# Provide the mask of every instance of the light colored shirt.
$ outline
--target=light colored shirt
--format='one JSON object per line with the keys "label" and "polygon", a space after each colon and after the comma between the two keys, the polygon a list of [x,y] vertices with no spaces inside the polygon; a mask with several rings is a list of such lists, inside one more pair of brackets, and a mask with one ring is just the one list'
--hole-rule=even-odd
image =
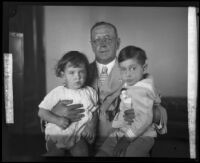
{"label": "light colored shirt", "polygon": [[114,128],[118,128],[126,134],[124,135],[132,139],[133,138],[140,136],[147,136],[156,137],[157,135],[154,126],[154,124],[152,124],[153,114],[153,105],[154,101],[157,101],[157,103],[160,103],[160,98],[158,97],[154,87],[153,78],[149,75],[148,78],[146,78],[140,81],[139,82],[132,86],[128,86],[127,91],[127,93],[132,100],[132,108],[134,109],[135,115],[134,122],[130,125],[123,119],[124,109],[126,109],[126,105],[125,105],[123,100],[121,101],[120,106],[120,110],[119,115],[116,115],[112,125]]}
{"label": "light colored shirt", "polygon": [[[54,137],[55,141],[59,143],[56,144],[60,147],[66,148],[70,148],[72,146],[80,139],[81,135],[82,132],[85,127],[86,123],[92,119],[92,113],[96,110],[98,106],[97,107],[98,96],[95,90],[91,87],[87,86],[83,88],[79,89],[70,89],[63,86],[58,86],[48,93],[40,104],[39,103],[39,108],[45,109],[51,111],[51,110],[60,100],[64,100],[69,99],[73,100],[73,104],[83,104],[83,109],[85,110],[84,115],[85,115],[80,121],[71,123],[69,127],[65,129],[60,128],[60,127],[55,124],[51,123],[47,123],[46,126],[45,131],[45,135],[48,136]],[[74,142],[72,141],[72,137],[76,141]],[[64,138],[62,141],[62,137]]]}

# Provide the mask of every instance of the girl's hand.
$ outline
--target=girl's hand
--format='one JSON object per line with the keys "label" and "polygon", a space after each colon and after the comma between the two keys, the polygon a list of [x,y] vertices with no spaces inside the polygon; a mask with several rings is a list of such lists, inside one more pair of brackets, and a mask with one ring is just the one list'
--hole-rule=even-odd
{"label": "girl's hand", "polygon": [[91,144],[93,142],[96,135],[96,133],[95,129],[91,126],[87,124],[86,125],[81,135],[85,138],[86,138],[87,141]]}

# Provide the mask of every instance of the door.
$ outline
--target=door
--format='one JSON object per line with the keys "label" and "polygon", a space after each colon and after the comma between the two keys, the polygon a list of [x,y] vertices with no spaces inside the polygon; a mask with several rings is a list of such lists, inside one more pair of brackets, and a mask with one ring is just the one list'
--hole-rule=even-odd
{"label": "door", "polygon": [[40,122],[39,118],[37,114],[38,110],[38,105],[44,96],[46,92],[45,58],[44,54],[43,37],[43,9],[41,6],[21,5],[7,5],[4,9],[4,13],[5,17],[4,26],[3,32],[5,32],[3,36],[3,53],[11,53],[13,57],[13,100],[14,120],[13,124],[6,124],[5,110],[3,108],[2,121],[3,131],[2,135],[3,147],[2,145],[3,160],[6,161],[19,160],[24,158],[22,157],[30,156],[32,157],[44,153],[45,145],[45,140],[43,139],[43,135],[40,130]]}

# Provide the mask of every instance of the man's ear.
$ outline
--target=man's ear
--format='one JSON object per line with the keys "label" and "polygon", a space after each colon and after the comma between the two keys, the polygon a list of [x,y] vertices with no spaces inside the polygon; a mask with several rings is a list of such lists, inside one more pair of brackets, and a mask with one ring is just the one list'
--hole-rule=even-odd
{"label": "man's ear", "polygon": [[143,69],[144,73],[147,73],[148,64],[146,62],[143,66]]}
{"label": "man's ear", "polygon": [[117,38],[117,49],[119,49],[121,43],[121,39],[119,38]]}
{"label": "man's ear", "polygon": [[92,41],[91,40],[90,44],[93,52],[95,53],[95,46],[94,46]]}

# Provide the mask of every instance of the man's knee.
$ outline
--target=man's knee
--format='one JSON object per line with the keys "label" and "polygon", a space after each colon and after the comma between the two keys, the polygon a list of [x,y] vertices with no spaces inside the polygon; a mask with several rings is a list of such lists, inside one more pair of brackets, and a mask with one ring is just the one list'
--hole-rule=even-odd
{"label": "man's knee", "polygon": [[105,156],[109,157],[110,155],[110,158],[113,154],[113,151],[117,143],[116,138],[114,137],[108,137],[101,145],[97,150],[97,152],[96,156]]}
{"label": "man's knee", "polygon": [[141,137],[135,140],[135,141],[131,143],[127,149],[125,156],[126,157],[150,157],[150,152],[154,144],[154,138],[148,137]]}

